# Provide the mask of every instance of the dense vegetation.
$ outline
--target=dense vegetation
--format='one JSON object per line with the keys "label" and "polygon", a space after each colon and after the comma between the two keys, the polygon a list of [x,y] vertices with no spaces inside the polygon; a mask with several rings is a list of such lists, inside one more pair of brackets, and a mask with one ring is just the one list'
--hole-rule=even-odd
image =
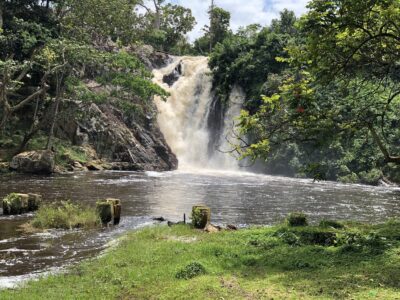
{"label": "dense vegetation", "polygon": [[239,158],[251,158],[259,168],[276,174],[363,183],[376,184],[378,179],[400,181],[400,125],[398,117],[400,110],[400,30],[400,3],[396,1],[325,1],[315,0],[308,3],[309,12],[298,20],[291,11],[283,11],[279,20],[274,20],[271,25],[263,28],[257,25],[251,25],[228,37],[215,46],[211,54],[210,63],[214,76],[214,85],[221,101],[228,105],[229,94],[235,85],[241,86],[246,94],[245,110],[241,114],[239,128],[244,137],[239,144],[232,141]]}
{"label": "dense vegetation", "polygon": [[67,274],[52,275],[30,283],[23,289],[0,291],[0,299],[49,299],[60,298],[60,290],[64,299],[188,299],[246,299],[398,299],[400,268],[398,256],[400,252],[400,223],[393,221],[379,225],[344,224],[325,220],[320,226],[304,226],[290,227],[284,225],[262,228],[243,229],[235,232],[227,231],[213,234],[183,226],[147,228],[129,235],[120,242],[116,249],[96,259],[75,267]]}
{"label": "dense vegetation", "polygon": [[86,207],[73,203],[70,201],[61,201],[61,203],[54,203],[41,206],[30,223],[33,228],[42,229],[63,229],[86,228],[93,228],[102,224],[98,214],[94,208]]}
{"label": "dense vegetation", "polygon": [[62,117],[64,108],[69,105],[63,105],[69,99],[86,103],[111,103],[122,111],[126,118],[142,119],[152,110],[151,101],[155,94],[165,98],[168,94],[159,87],[151,82],[152,74],[138,58],[135,51],[140,45],[149,44],[159,50],[179,52],[180,47],[186,47],[185,34],[194,27],[195,21],[188,9],[176,5],[166,4],[162,0],[154,1],[154,7],[148,6],[148,1],[119,0],[115,1],[79,1],[71,0],[63,1],[19,0],[17,1],[1,1],[0,6],[0,146],[1,150],[0,157],[4,159],[33,145],[35,140],[46,140],[38,147],[50,149],[57,145],[54,141],[55,122]]}

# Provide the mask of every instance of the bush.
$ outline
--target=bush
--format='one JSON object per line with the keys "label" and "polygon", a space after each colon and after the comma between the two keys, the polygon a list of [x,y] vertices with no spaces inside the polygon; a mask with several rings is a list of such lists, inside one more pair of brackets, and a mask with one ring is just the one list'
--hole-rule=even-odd
{"label": "bush", "polygon": [[177,272],[175,277],[178,279],[185,279],[187,280],[207,273],[203,265],[197,262],[192,262]]}
{"label": "bush", "polygon": [[364,171],[359,173],[360,178],[362,183],[368,184],[371,185],[378,185],[379,181],[382,177],[382,173],[380,170],[376,169],[373,169],[368,172]]}
{"label": "bush", "polygon": [[333,227],[331,228],[339,229],[343,229],[344,227],[344,225],[336,221],[332,220],[323,220],[319,222],[319,227],[326,228]]}
{"label": "bush", "polygon": [[286,220],[288,225],[291,226],[307,226],[308,224],[307,217],[304,213],[300,212],[296,212],[289,214],[289,215]]}
{"label": "bush", "polygon": [[81,227],[90,228],[95,227],[101,224],[99,217],[95,209],[79,206],[81,205],[74,204],[69,201],[63,201],[60,203],[55,203],[41,207],[38,211],[31,223],[33,227],[41,229],[48,229],[52,228],[57,229],[64,229],[83,228]]}

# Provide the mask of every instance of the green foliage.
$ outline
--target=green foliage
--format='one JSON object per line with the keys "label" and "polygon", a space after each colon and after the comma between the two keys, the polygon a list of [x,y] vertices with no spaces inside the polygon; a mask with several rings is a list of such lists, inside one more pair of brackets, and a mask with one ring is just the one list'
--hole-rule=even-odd
{"label": "green foliage", "polygon": [[35,216],[31,223],[32,226],[39,229],[62,229],[85,228],[91,228],[99,226],[101,222],[95,209],[83,207],[80,205],[75,204],[69,201],[64,201],[60,202],[41,206]]}
{"label": "green foliage", "polygon": [[288,225],[293,227],[298,226],[307,226],[308,224],[307,217],[304,213],[300,212],[292,212],[294,213],[290,213],[287,218],[286,221]]}
{"label": "green foliage", "polygon": [[183,268],[178,271],[175,276],[178,279],[187,279],[185,280],[191,279],[198,276],[206,274],[206,271],[204,267],[201,263],[197,262],[192,262]]}
{"label": "green foliage", "polygon": [[[286,65],[276,61],[276,57],[286,57],[284,48],[290,40],[295,38],[288,33],[295,31],[294,26],[295,17],[293,12],[285,11],[281,13],[281,19],[274,21],[274,27],[266,27],[261,30],[258,25],[250,25],[240,30],[236,34],[224,39],[221,43],[217,45],[211,54],[209,64],[214,76],[214,84],[222,100],[226,100],[232,88],[236,84],[243,87],[248,99],[246,106],[250,108],[258,103],[256,99],[266,92],[263,89],[269,75],[280,73]],[[291,27],[291,30],[287,29],[283,30],[280,24],[285,22],[284,28]],[[286,25],[288,17],[292,18],[292,23]],[[271,96],[271,93],[267,93],[266,96]]]}
{"label": "green foliage", "polygon": [[[234,146],[241,159],[246,158],[261,162],[266,172],[299,177],[307,176],[319,180],[338,180],[347,183],[377,184],[383,172],[390,173],[387,163],[399,164],[398,154],[400,133],[397,115],[400,108],[399,74],[397,64],[399,60],[398,41],[395,37],[398,32],[398,15],[393,15],[392,11],[398,11],[398,1],[378,2],[364,1],[329,2],[316,0],[309,3],[310,12],[297,23],[293,13],[286,11],[282,12],[280,20],[274,20],[270,26],[258,31],[253,28],[245,29],[216,46],[210,58],[210,66],[213,72],[215,89],[221,100],[226,102],[232,89],[236,85],[243,87],[246,94],[245,110],[241,114],[239,121],[240,132],[250,143],[246,147],[241,144]],[[359,13],[373,10],[373,14]]]}

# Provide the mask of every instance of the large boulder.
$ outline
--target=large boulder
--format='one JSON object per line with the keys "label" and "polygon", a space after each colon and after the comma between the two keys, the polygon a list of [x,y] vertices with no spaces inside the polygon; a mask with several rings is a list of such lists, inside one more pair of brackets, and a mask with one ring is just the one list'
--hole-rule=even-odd
{"label": "large boulder", "polygon": [[49,150],[43,150],[41,151],[32,151],[24,152],[14,156],[10,164],[10,168],[19,172],[26,173],[45,174],[49,174],[53,172],[55,164],[55,156],[53,152]]}

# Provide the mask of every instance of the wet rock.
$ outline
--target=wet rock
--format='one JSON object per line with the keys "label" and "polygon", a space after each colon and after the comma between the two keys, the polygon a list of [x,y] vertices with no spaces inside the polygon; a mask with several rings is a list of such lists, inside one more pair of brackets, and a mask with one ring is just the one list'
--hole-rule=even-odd
{"label": "wet rock", "polygon": [[49,174],[54,171],[55,161],[55,156],[53,152],[49,150],[43,150],[41,151],[30,151],[21,153],[13,157],[10,164],[10,168],[19,172],[25,173],[29,173],[42,174],[42,173]]}
{"label": "wet rock", "polygon": [[155,51],[153,47],[149,45],[137,45],[139,46],[128,47],[124,50],[128,52],[128,53],[131,52],[135,53],[138,57],[145,65],[148,69],[157,69],[162,68],[168,65],[172,60],[172,59],[168,54],[163,52]]}
{"label": "wet rock", "polygon": [[154,217],[153,220],[156,221],[163,222],[168,221],[163,217]]}
{"label": "wet rock", "polygon": [[3,215],[12,215],[21,214],[34,211],[38,209],[42,200],[41,195],[35,194],[29,194],[13,193],[8,195],[4,198],[2,202],[3,210]]}
{"label": "wet rock", "polygon": [[91,161],[93,162],[90,162],[86,164],[86,168],[90,171],[99,171],[104,170],[103,166],[99,163],[95,162]]}
{"label": "wet rock", "polygon": [[199,229],[203,229],[210,223],[211,213],[211,209],[208,207],[204,205],[197,205],[192,207],[192,223],[195,228]]}
{"label": "wet rock", "polygon": [[179,79],[182,74],[182,67],[183,69],[181,62],[178,63],[178,64],[171,73],[163,76],[163,82],[169,84],[167,85],[171,86]]}

